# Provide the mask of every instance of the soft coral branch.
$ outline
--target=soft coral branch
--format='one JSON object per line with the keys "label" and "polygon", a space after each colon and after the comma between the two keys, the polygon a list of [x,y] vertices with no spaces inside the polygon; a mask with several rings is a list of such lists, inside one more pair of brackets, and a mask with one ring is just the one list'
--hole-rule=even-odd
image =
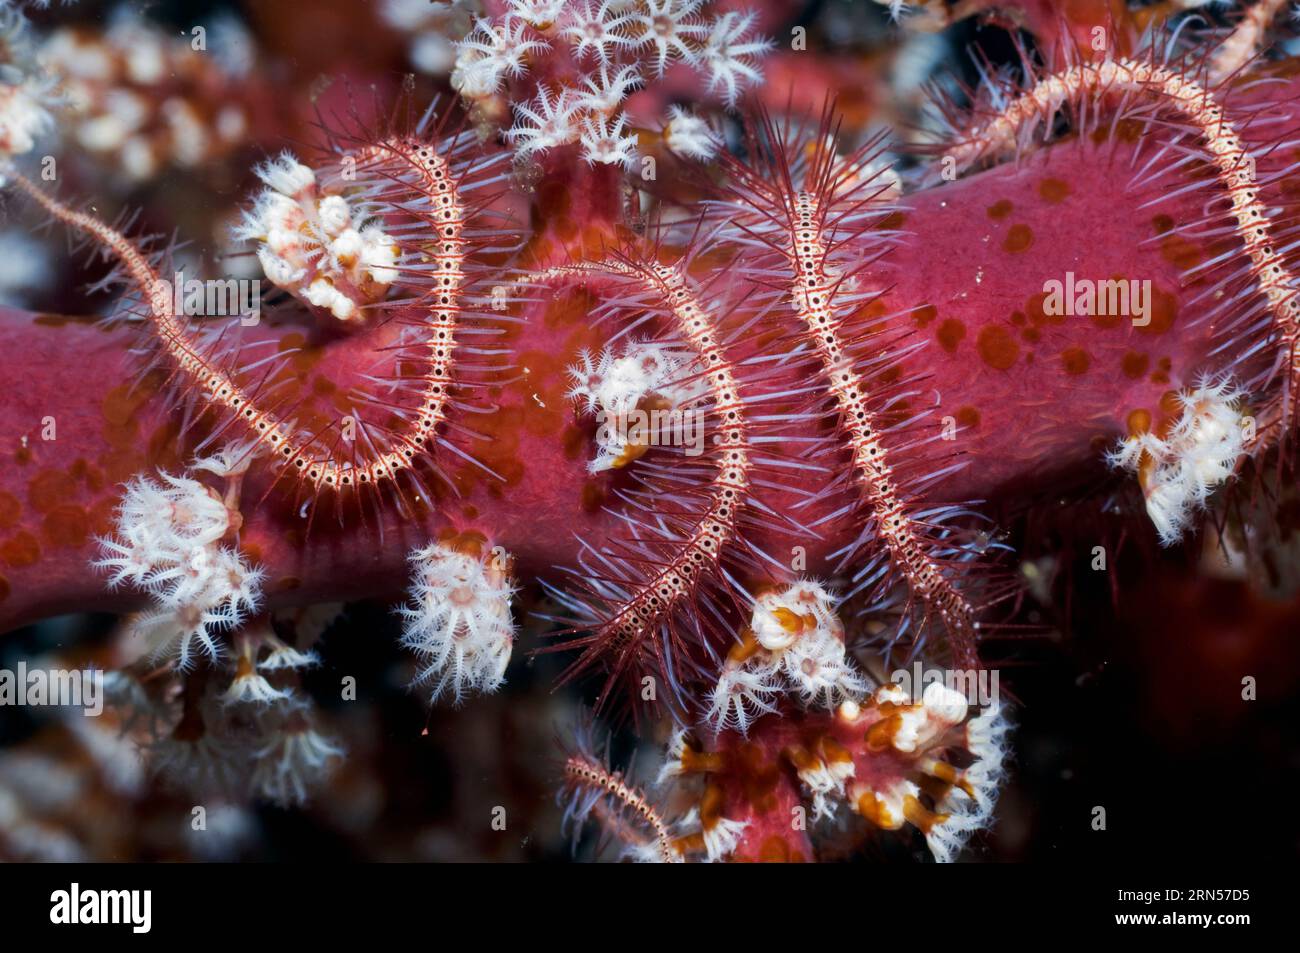
{"label": "soft coral branch", "polygon": [[[1183,284],[1181,269],[1219,254],[1224,241],[1179,234],[1176,224],[1201,219],[1198,197],[1170,197],[1146,209],[1101,198],[1124,194],[1136,145],[1121,140],[1112,148],[1079,141],[1052,147],[1033,157],[911,196],[890,223],[904,238],[881,265],[879,320],[910,325],[930,343],[902,363],[926,377],[913,409],[959,422],[958,446],[967,465],[938,480],[928,491],[934,505],[1046,488],[1051,474],[1080,476],[1118,436],[1126,436],[1135,409],[1159,417],[1166,393],[1214,366],[1210,330],[1192,322],[1196,283]],[[5,576],[0,615],[6,627],[70,608],[122,608],[129,600],[107,592],[86,567],[92,534],[107,531],[121,482],[143,469],[180,465],[176,423],[158,405],[159,379],[136,380],[126,356],[136,332],[103,330],[88,321],[6,312],[0,326],[0,354],[10,386],[9,411],[0,421],[0,445],[8,458],[0,481],[0,572]],[[397,594],[407,552],[447,522],[482,524],[516,556],[522,573],[541,572],[573,551],[575,532],[596,545],[615,529],[600,505],[610,487],[585,472],[584,434],[567,411],[565,369],[572,355],[601,341],[582,319],[580,299],[530,302],[508,332],[519,376],[499,390],[497,413],[476,423],[489,439],[482,457],[504,480],[484,479],[466,466],[451,471],[462,496],[443,495],[413,523],[389,514],[344,532],[326,518],[313,531],[312,546],[303,546],[304,521],[274,493],[246,519],[241,542],[266,566],[271,605]],[[1050,317],[1043,312],[1043,282],[1067,273],[1150,278],[1154,292],[1152,322],[1140,329],[1127,321]],[[257,328],[251,336],[302,349],[290,361],[299,386],[327,391],[348,387],[367,360],[366,348],[351,338],[306,346],[298,330]],[[539,264],[587,227],[599,230],[618,192],[592,207],[592,191],[545,189],[536,200],[546,226],[530,248]],[[821,538],[806,541],[812,571],[821,557],[851,541],[853,527],[831,524]],[[1292,81],[1262,90],[1273,102],[1286,102]],[[260,498],[264,477],[250,473],[245,500]],[[46,417],[57,421],[57,439],[41,439]],[[1281,197],[1286,181],[1265,185],[1265,199]],[[947,443],[916,454],[951,452]]]}

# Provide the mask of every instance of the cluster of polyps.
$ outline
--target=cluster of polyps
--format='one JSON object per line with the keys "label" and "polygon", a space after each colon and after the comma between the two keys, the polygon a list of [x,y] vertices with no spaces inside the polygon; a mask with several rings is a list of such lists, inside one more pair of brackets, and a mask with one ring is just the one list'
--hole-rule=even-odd
{"label": "cluster of polyps", "polygon": [[846,655],[843,626],[834,609],[835,599],[822,585],[812,581],[801,581],[763,593],[756,598],[750,625],[741,642],[732,648],[712,693],[707,718],[717,730],[733,728],[745,733],[753,720],[763,714],[775,712],[777,698],[787,690],[796,691],[805,705],[819,703],[832,707],[842,699],[856,697],[869,688],[866,679],[853,668]]}
{"label": "cluster of polyps", "polygon": [[[295,693],[278,689],[273,698],[235,702],[212,681],[203,686],[186,685],[183,711],[173,730],[148,745],[152,768],[178,788],[197,794],[229,798],[260,797],[284,805],[303,804],[312,788],[321,783],[344,752],[340,745],[317,730],[310,702]],[[235,680],[251,677],[242,673]]]}
{"label": "cluster of polyps", "polygon": [[103,35],[65,28],[52,33],[41,46],[41,59],[61,82],[70,106],[69,125],[78,145],[115,163],[130,180],[146,181],[169,163],[192,168],[226,155],[246,140],[249,129],[248,111],[236,91],[250,59],[251,39],[233,20],[212,24],[211,54],[193,48],[194,37],[173,37],[132,15],[115,15],[112,26]]}
{"label": "cluster of polyps", "polygon": [[[624,3],[608,0],[565,3],[512,0],[501,16],[480,20],[460,44],[451,83],[469,100],[486,101],[497,95],[508,81],[524,75],[531,60],[548,53],[569,58],[580,73],[573,86],[539,86],[532,101],[513,103],[516,121],[506,135],[522,156],[577,143],[588,162],[629,166],[636,156],[637,135],[629,134],[621,105],[649,74],[662,77],[671,63],[679,62],[700,73],[708,91],[719,94],[729,106],[735,103],[743,87],[761,81],[758,59],[770,50],[770,41],[752,36],[755,13],[732,11],[705,17],[703,0],[640,0]],[[683,155],[705,159],[716,153],[717,141],[702,121],[676,109],[665,131],[667,147]]]}
{"label": "cluster of polyps", "polygon": [[[285,804],[301,803],[343,753],[340,747],[317,730],[312,702],[301,690],[301,672],[319,663],[311,647],[338,608],[323,606],[278,617],[278,624],[294,633],[291,641],[277,633],[270,617],[263,614],[239,624],[229,636],[234,648],[233,657],[192,671],[160,670],[141,660],[109,674],[105,680],[105,705],[120,722],[121,733],[147,753],[146,764],[173,786],[197,795],[241,800],[256,796]],[[121,634],[128,641],[133,634],[129,624]]]}
{"label": "cluster of polyps", "polygon": [[319,186],[314,171],[286,153],[256,170],[266,186],[235,231],[237,239],[257,241],[257,255],[270,281],[341,321],[360,321],[360,308],[381,299],[398,277],[399,245],[376,224],[357,220],[346,198],[325,192]]}
{"label": "cluster of polyps", "polygon": [[678,415],[702,397],[705,388],[689,379],[690,355],[653,342],[631,342],[621,347],[619,353],[608,347],[595,357],[584,350],[568,372],[573,384],[567,396],[580,402],[585,413],[597,415],[603,422],[596,435],[596,456],[588,465],[592,473],[624,467],[644,454],[653,439],[672,440],[672,433],[654,433],[656,420],[664,422],[659,429],[671,428]]}
{"label": "cluster of polyps", "polygon": [[36,138],[52,130],[55,123],[46,105],[51,101],[49,82],[35,62],[28,38],[28,26],[24,18],[6,4],[0,11],[0,33],[3,37],[7,57],[0,75],[0,160],[30,152],[34,147]]}
{"label": "cluster of polyps", "polygon": [[214,660],[222,653],[217,634],[239,626],[260,604],[262,573],[247,564],[237,550],[220,544],[232,527],[232,511],[217,493],[196,480],[162,473],[161,482],[137,475],[126,486],[118,517],[116,536],[100,540],[104,555],[94,564],[110,572],[110,586],[129,582],[149,594],[155,607],[131,618],[129,629],[152,656],[175,655],[180,669],[190,667],[196,649]]}
{"label": "cluster of polyps", "polygon": [[[835,714],[836,727],[814,752],[796,752],[793,760],[805,762],[798,768],[801,781],[815,794],[845,800],[855,812],[882,830],[898,830],[907,822],[921,830],[936,861],[952,861],[972,832],[989,825],[1003,773],[1009,724],[999,702],[995,700],[973,717],[964,695],[936,682],[928,686],[918,704],[896,685],[881,686],[865,706],[846,701]],[[964,750],[974,761],[963,770],[942,758],[946,750]],[[840,750],[850,753],[850,759],[831,772],[825,765]],[[830,773],[839,783],[828,789],[824,778]],[[934,802],[931,809],[921,800],[924,793]],[[865,748],[853,744],[860,739]]]}
{"label": "cluster of polyps", "polygon": [[1246,425],[1240,406],[1244,394],[1226,377],[1216,380],[1202,379],[1195,388],[1177,393],[1181,413],[1166,430],[1155,432],[1146,427],[1124,440],[1107,457],[1112,466],[1136,472],[1145,494],[1146,508],[1163,544],[1171,545],[1180,540],[1196,510],[1204,508],[1213,490],[1232,476],[1245,449]]}
{"label": "cluster of polyps", "polygon": [[10,157],[30,152],[35,144],[35,139],[52,128],[53,124],[51,116],[27,84],[12,85],[0,83],[0,157]]}
{"label": "cluster of polyps", "polygon": [[[853,828],[842,819],[819,825],[845,805],[872,829],[895,832],[909,825],[922,832],[933,858],[940,862],[952,862],[971,834],[990,825],[1007,754],[1005,737],[1010,725],[996,699],[981,710],[970,707],[962,694],[935,682],[916,700],[897,685],[886,685],[860,700],[845,700],[834,713],[793,711],[761,718],[748,738],[726,731],[709,744],[700,744],[684,729],[671,738],[653,797],[607,763],[608,750],[596,750],[588,725],[579,726],[577,747],[566,756],[563,799],[568,824],[594,823],[632,859],[650,861],[812,859],[821,837],[841,838]],[[804,801],[811,806],[811,820],[805,820]]]}
{"label": "cluster of polyps", "polygon": [[467,691],[493,692],[502,685],[516,635],[510,609],[514,591],[509,572],[509,557],[500,549],[486,549],[478,537],[466,536],[446,542],[433,543],[409,555],[413,571],[411,590],[412,604],[398,608],[403,621],[402,644],[416,652],[422,666],[416,682],[433,684],[431,699],[435,701],[448,691],[459,704]]}

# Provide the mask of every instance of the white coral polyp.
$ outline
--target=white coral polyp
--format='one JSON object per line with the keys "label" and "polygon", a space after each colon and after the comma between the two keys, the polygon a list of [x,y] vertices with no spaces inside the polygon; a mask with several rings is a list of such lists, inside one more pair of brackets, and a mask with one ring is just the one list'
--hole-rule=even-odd
{"label": "white coral polyp", "polygon": [[1008,755],[1006,739],[1010,724],[1000,704],[995,702],[966,724],[966,748],[977,760],[961,774],[970,794],[960,786],[953,786],[937,805],[938,819],[926,833],[927,844],[937,862],[952,862],[960,852],[972,833],[987,828],[991,823],[999,789],[1005,777],[1005,765]]}
{"label": "white coral polyp", "polygon": [[538,30],[545,32],[552,28],[560,18],[566,5],[565,0],[510,0],[510,7],[513,13]]}
{"label": "white coral polyp", "polygon": [[28,153],[34,148],[36,138],[52,129],[54,124],[51,115],[27,86],[23,84],[15,85],[0,83],[0,159]]}
{"label": "white coral polyp", "polygon": [[512,14],[508,14],[498,23],[482,18],[477,19],[473,31],[456,45],[457,57],[451,80],[453,87],[464,96],[471,98],[482,98],[496,93],[507,78],[516,78],[526,72],[528,59],[531,55],[550,49],[549,43],[537,37],[530,24]]}
{"label": "white coral polyp", "polygon": [[562,88],[557,93],[544,84],[539,84],[536,97],[527,103],[514,103],[515,122],[505,135],[520,156],[526,156],[568,144],[579,138],[579,105],[571,90]]}
{"label": "white coral polyp", "polygon": [[781,692],[795,693],[805,708],[816,704],[831,710],[844,700],[853,701],[869,690],[872,684],[855,669],[846,652],[843,626],[835,610],[835,596],[821,584],[812,580],[800,580],[756,597],[749,629],[753,640],[739,656],[728,657],[714,689],[705,719],[718,731],[730,728],[746,733],[753,718],[775,710],[775,699]]}
{"label": "white coral polyp", "polygon": [[749,821],[738,821],[722,817],[713,818],[707,823],[702,823],[697,809],[692,809],[682,820],[682,829],[691,830],[698,827],[704,845],[705,861],[709,863],[716,863],[724,861],[732,855],[739,845],[743,833],[749,826]]}
{"label": "white coral polyp", "polygon": [[583,119],[581,138],[584,159],[591,164],[618,165],[628,169],[635,161],[638,138],[635,134],[624,135],[625,118],[621,113],[611,120],[603,115],[594,114]]}
{"label": "white coral polyp", "polygon": [[217,635],[242,623],[261,604],[261,571],[248,565],[236,550],[219,544],[230,527],[230,514],[222,500],[213,491],[195,480],[161,473],[161,483],[139,475],[127,484],[117,519],[117,536],[100,540],[102,556],[92,564],[109,573],[110,588],[128,582],[152,596],[153,608],[130,618],[128,632],[152,657],[173,656],[181,668],[188,668],[197,652],[214,659],[221,653]]}
{"label": "white coral polyp", "polygon": [[703,0],[645,0],[632,18],[630,37],[640,46],[649,47],[657,75],[662,77],[671,61],[678,60],[694,64],[697,60],[696,44],[710,31],[697,15]]}
{"label": "white coral polyp", "polygon": [[908,708],[900,713],[898,727],[891,741],[891,745],[895,750],[906,753],[913,753],[927,749],[950,728],[959,723],[965,718],[968,706],[962,694],[936,682],[927,686],[922,696],[921,706]]}
{"label": "white coral polyp", "polygon": [[728,666],[720,676],[710,696],[710,702],[705,718],[716,730],[733,729],[746,734],[751,723],[761,715],[776,712],[773,701],[780,691],[780,684],[771,671]]}
{"label": "white coral polyp", "polygon": [[670,106],[669,111],[669,121],[663,132],[666,145],[670,151],[680,156],[700,161],[709,161],[717,155],[721,144],[719,138],[706,121],[677,106]]}
{"label": "white coral polyp", "polygon": [[294,694],[291,690],[274,686],[263,676],[261,667],[256,664],[260,638],[256,639],[245,637],[239,640],[241,644],[234,678],[220,698],[225,705],[248,705],[262,707],[292,699]]}
{"label": "white coral polyp", "polygon": [[1163,545],[1173,545],[1181,539],[1196,512],[1204,508],[1212,491],[1232,476],[1245,448],[1245,425],[1240,406],[1244,394],[1226,377],[1216,380],[1202,379],[1193,390],[1178,393],[1181,415],[1163,438],[1149,431],[1129,437],[1107,456],[1111,466],[1136,473],[1143,487],[1147,511]]}
{"label": "white coral polyp", "polygon": [[256,254],[269,280],[315,308],[343,322],[357,321],[364,306],[382,299],[399,276],[400,245],[379,226],[361,221],[343,196],[322,193],[313,171],[287,152],[258,168],[257,173],[266,186],[235,231],[236,238],[257,243]]}
{"label": "white coral polyp", "polygon": [[581,108],[600,115],[610,116],[614,114],[630,93],[642,85],[642,81],[639,71],[635,65],[624,66],[611,76],[606,65],[602,64],[597,72],[583,79],[582,89],[578,91],[576,103]]}
{"label": "white coral polyp", "polygon": [[413,569],[411,603],[398,609],[403,621],[402,644],[416,653],[422,664],[417,683],[431,683],[433,702],[449,692],[458,704],[468,691],[491,692],[501,687],[513,647],[515,628],[511,615],[511,601],[515,592],[508,573],[507,562],[499,550],[482,554],[461,551],[451,545],[436,543],[412,553],[409,560]]}
{"label": "white coral polyp", "polygon": [[589,0],[580,7],[575,3],[570,6],[569,15],[565,26],[558,32],[572,45],[577,56],[594,55],[603,64],[608,63],[615,54],[625,51],[636,45],[635,41],[627,35],[626,29],[632,20],[631,14],[626,11],[626,5],[613,0],[602,0],[597,7]]}
{"label": "white coral polyp", "polygon": [[[704,386],[689,375],[690,356],[651,342],[629,342],[618,354],[607,348],[596,358],[584,350],[579,356],[579,362],[567,369],[572,385],[566,396],[579,402],[585,412],[596,415],[600,424],[596,434],[596,457],[588,464],[591,473],[620,468],[640,456],[652,440],[671,443],[675,437],[671,430],[680,413],[697,403],[704,394]],[[660,430],[652,429],[657,421]]]}
{"label": "white coral polyp", "polygon": [[217,635],[237,627],[256,611],[261,601],[261,571],[248,566],[235,550],[214,546],[194,549],[185,561],[174,565],[159,565],[146,588],[155,601],[155,608],[129,618],[127,636],[140,641],[146,653],[153,658],[174,657],[180,669],[190,668],[197,652],[215,660],[222,654]]}
{"label": "white coral polyp", "polygon": [[751,627],[759,643],[770,655],[770,664],[782,673],[790,686],[797,690],[804,704],[820,703],[831,709],[842,700],[854,698],[867,690],[869,685],[853,668],[846,656],[843,626],[834,610],[834,597],[826,588],[812,581],[803,580],[759,596],[751,618]]}
{"label": "white coral polyp", "polygon": [[771,41],[762,38],[756,39],[748,36],[757,15],[751,11],[743,14],[735,11],[723,13],[713,21],[706,40],[698,54],[699,63],[707,74],[707,87],[709,91],[721,91],[727,106],[734,106],[744,86],[761,82],[762,74],[753,61],[771,51]]}
{"label": "white coral polyp", "polygon": [[329,774],[335,761],[344,755],[344,748],[314,729],[304,709],[289,714],[282,724],[271,730],[261,746],[254,753],[254,767],[251,781],[253,789],[261,796],[283,806],[300,805],[306,801],[310,790],[318,786]]}
{"label": "white coral polyp", "polygon": [[856,769],[852,759],[826,761],[819,758],[812,758],[808,763],[797,767],[797,774],[800,780],[813,796],[813,819],[818,820],[824,817],[833,817],[838,802],[844,800],[847,795],[847,784],[855,777]]}

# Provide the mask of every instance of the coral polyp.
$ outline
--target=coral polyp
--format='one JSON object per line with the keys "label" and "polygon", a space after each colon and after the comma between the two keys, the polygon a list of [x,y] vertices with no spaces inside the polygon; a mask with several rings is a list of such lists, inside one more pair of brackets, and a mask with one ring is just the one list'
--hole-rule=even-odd
{"label": "coral polyp", "polygon": [[[320,49],[268,9],[176,35],[134,17],[6,9],[0,91],[0,173],[12,226],[66,232],[90,255],[44,252],[60,281],[0,316],[0,349],[12,378],[0,438],[0,622],[104,694],[105,738],[56,715],[60,744],[0,748],[0,857],[104,856],[84,829],[42,852],[31,834],[55,823],[5,778],[7,759],[126,749],[139,781],[111,794],[133,818],[199,803],[232,820],[225,848],[186,841],[143,856],[257,855],[253,819],[260,803],[341,832],[366,856],[542,857],[572,847],[591,858],[681,862],[1040,857],[1069,821],[1044,816],[1095,791],[1098,758],[1074,757],[1088,712],[1123,710],[1087,694],[1122,625],[1161,646],[1156,664],[1129,673],[1135,686],[1200,633],[1195,606],[1232,584],[1246,648],[1195,676],[1231,695],[1269,661],[1256,637],[1296,616],[1262,601],[1297,589],[1294,484],[1300,342],[1296,41],[1276,2],[1188,14],[1183,3],[784,4],[658,0],[390,2],[323,14]],[[488,849],[469,831],[482,824],[529,833]],[[432,822],[412,804],[437,801],[447,812]],[[381,30],[375,50],[340,41]],[[1187,617],[1150,618],[1162,598]]]}

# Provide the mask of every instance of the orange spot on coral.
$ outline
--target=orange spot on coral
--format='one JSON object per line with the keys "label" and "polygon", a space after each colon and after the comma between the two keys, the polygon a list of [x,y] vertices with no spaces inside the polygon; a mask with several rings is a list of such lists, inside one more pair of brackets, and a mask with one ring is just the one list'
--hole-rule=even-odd
{"label": "orange spot on coral", "polygon": [[1169,390],[1162,394],[1159,405],[1162,413],[1168,417],[1175,418],[1181,416],[1182,410],[1182,402],[1178,391],[1174,390]]}
{"label": "orange spot on coral", "polygon": [[1129,118],[1121,120],[1113,125],[1109,123],[1102,123],[1090,133],[1090,138],[1094,143],[1102,144],[1112,139],[1121,142],[1135,142],[1142,136],[1146,124],[1136,119]]}
{"label": "orange spot on coral", "polygon": [[87,513],[83,508],[75,505],[64,505],[55,508],[46,515],[42,525],[46,541],[52,545],[78,548],[86,544],[89,528]]}
{"label": "orange spot on coral", "polygon": [[133,389],[130,384],[122,384],[111,389],[105,396],[101,404],[101,411],[106,422],[117,427],[125,427],[133,421],[134,416],[147,397],[143,388]]}
{"label": "orange spot on coral", "polygon": [[88,521],[92,532],[97,535],[106,536],[110,534],[115,530],[116,522],[115,516],[117,503],[115,499],[110,498],[98,501],[90,509],[88,516]]}
{"label": "orange spot on coral", "polygon": [[1038,184],[1038,194],[1047,202],[1051,204],[1058,204],[1071,194],[1070,186],[1062,180],[1054,178],[1046,178]]}
{"label": "orange spot on coral", "polygon": [[[1109,280],[1120,284],[1108,286],[1104,283],[1099,283],[1096,288],[1096,296],[1090,318],[1097,327],[1104,329],[1114,329],[1127,319],[1126,315],[1133,313],[1135,301],[1130,296],[1133,286],[1129,279],[1121,275],[1112,275]],[[1127,303],[1127,309],[1123,306]]]}
{"label": "orange spot on coral", "polygon": [[8,597],[10,595],[11,589],[9,582],[4,576],[0,576],[0,602],[5,601]]}
{"label": "orange spot on coral", "polygon": [[1066,374],[1073,376],[1082,375],[1090,368],[1091,358],[1087,351],[1080,347],[1069,347],[1062,352],[1061,357],[1064,370]]}
{"label": "orange spot on coral", "polygon": [[1045,304],[1049,295],[1045,292],[1040,292],[1030,297],[1026,303],[1026,310],[1029,321],[1033,326],[1040,327],[1044,325],[1060,325],[1065,323],[1067,317],[1063,314],[1048,314],[1045,309]]}
{"label": "orange spot on coral", "polygon": [[963,429],[973,429],[979,426],[981,419],[981,415],[977,408],[970,406],[963,406],[957,410],[955,416],[958,423]]}
{"label": "orange spot on coral", "polygon": [[179,438],[180,432],[180,420],[172,419],[163,423],[150,436],[148,444],[148,459],[154,466],[167,470],[176,470],[183,469],[185,462],[182,442]]}
{"label": "orange spot on coral", "polygon": [[757,857],[757,861],[761,863],[781,863],[802,862],[804,858],[800,853],[792,851],[788,843],[780,837],[775,835],[770,835],[761,843]]}
{"label": "orange spot on coral", "polygon": [[1152,420],[1150,412],[1144,409],[1135,409],[1129,413],[1126,422],[1129,435],[1133,436],[1150,431]]}
{"label": "orange spot on coral", "polygon": [[894,230],[902,228],[907,220],[907,214],[901,211],[895,211],[881,219],[878,226],[879,229]]}
{"label": "orange spot on coral", "polygon": [[0,557],[9,565],[16,568],[32,565],[40,559],[41,551],[36,538],[26,531],[17,534],[0,545]]}
{"label": "orange spot on coral", "polygon": [[21,514],[21,505],[19,500],[11,494],[6,492],[0,492],[0,528],[9,528],[16,524]]}
{"label": "orange spot on coral", "polygon": [[934,320],[937,315],[937,308],[932,305],[925,305],[918,308],[913,312],[916,323],[919,327],[924,327]]}
{"label": "orange spot on coral", "polygon": [[108,481],[115,484],[124,482],[144,467],[144,462],[142,458],[125,450],[98,458]]}
{"label": "orange spot on coral", "polygon": [[965,336],[966,330],[964,323],[955,319],[947,319],[940,324],[936,334],[936,338],[943,349],[950,353],[954,353]]}
{"label": "orange spot on coral", "polygon": [[599,512],[605,501],[606,497],[605,490],[598,483],[588,482],[581,489],[581,504],[584,511],[590,513]]}
{"label": "orange spot on coral", "polygon": [[28,483],[28,498],[33,507],[39,512],[46,512],[72,498],[77,490],[76,484],[72,477],[61,471],[45,470]]}
{"label": "orange spot on coral", "polygon": [[1149,323],[1144,326],[1136,326],[1137,333],[1147,334],[1163,334],[1171,330],[1176,321],[1178,313],[1178,306],[1177,299],[1174,295],[1153,287],[1149,304]]}
{"label": "orange spot on coral", "polygon": [[991,325],[983,328],[977,337],[977,350],[984,362],[995,369],[1006,370],[1014,364],[1019,356],[1019,346],[1007,330],[999,326]]}
{"label": "orange spot on coral", "polygon": [[1129,350],[1123,357],[1121,361],[1121,369],[1123,374],[1130,379],[1140,379],[1146,372],[1149,366],[1149,358],[1147,354]]}
{"label": "orange spot on coral", "polygon": [[1002,199],[997,201],[986,210],[989,217],[995,220],[1000,220],[1006,218],[1014,208],[1010,200]]}
{"label": "orange spot on coral", "polygon": [[1170,232],[1163,237],[1160,243],[1160,250],[1163,258],[1177,267],[1181,270],[1185,270],[1199,264],[1203,258],[1203,253],[1194,243],[1174,233]]}
{"label": "orange spot on coral", "polygon": [[1033,233],[1029,226],[1022,224],[1016,224],[1009,229],[1002,246],[1005,251],[1015,254],[1023,252],[1032,246],[1034,239]]}

